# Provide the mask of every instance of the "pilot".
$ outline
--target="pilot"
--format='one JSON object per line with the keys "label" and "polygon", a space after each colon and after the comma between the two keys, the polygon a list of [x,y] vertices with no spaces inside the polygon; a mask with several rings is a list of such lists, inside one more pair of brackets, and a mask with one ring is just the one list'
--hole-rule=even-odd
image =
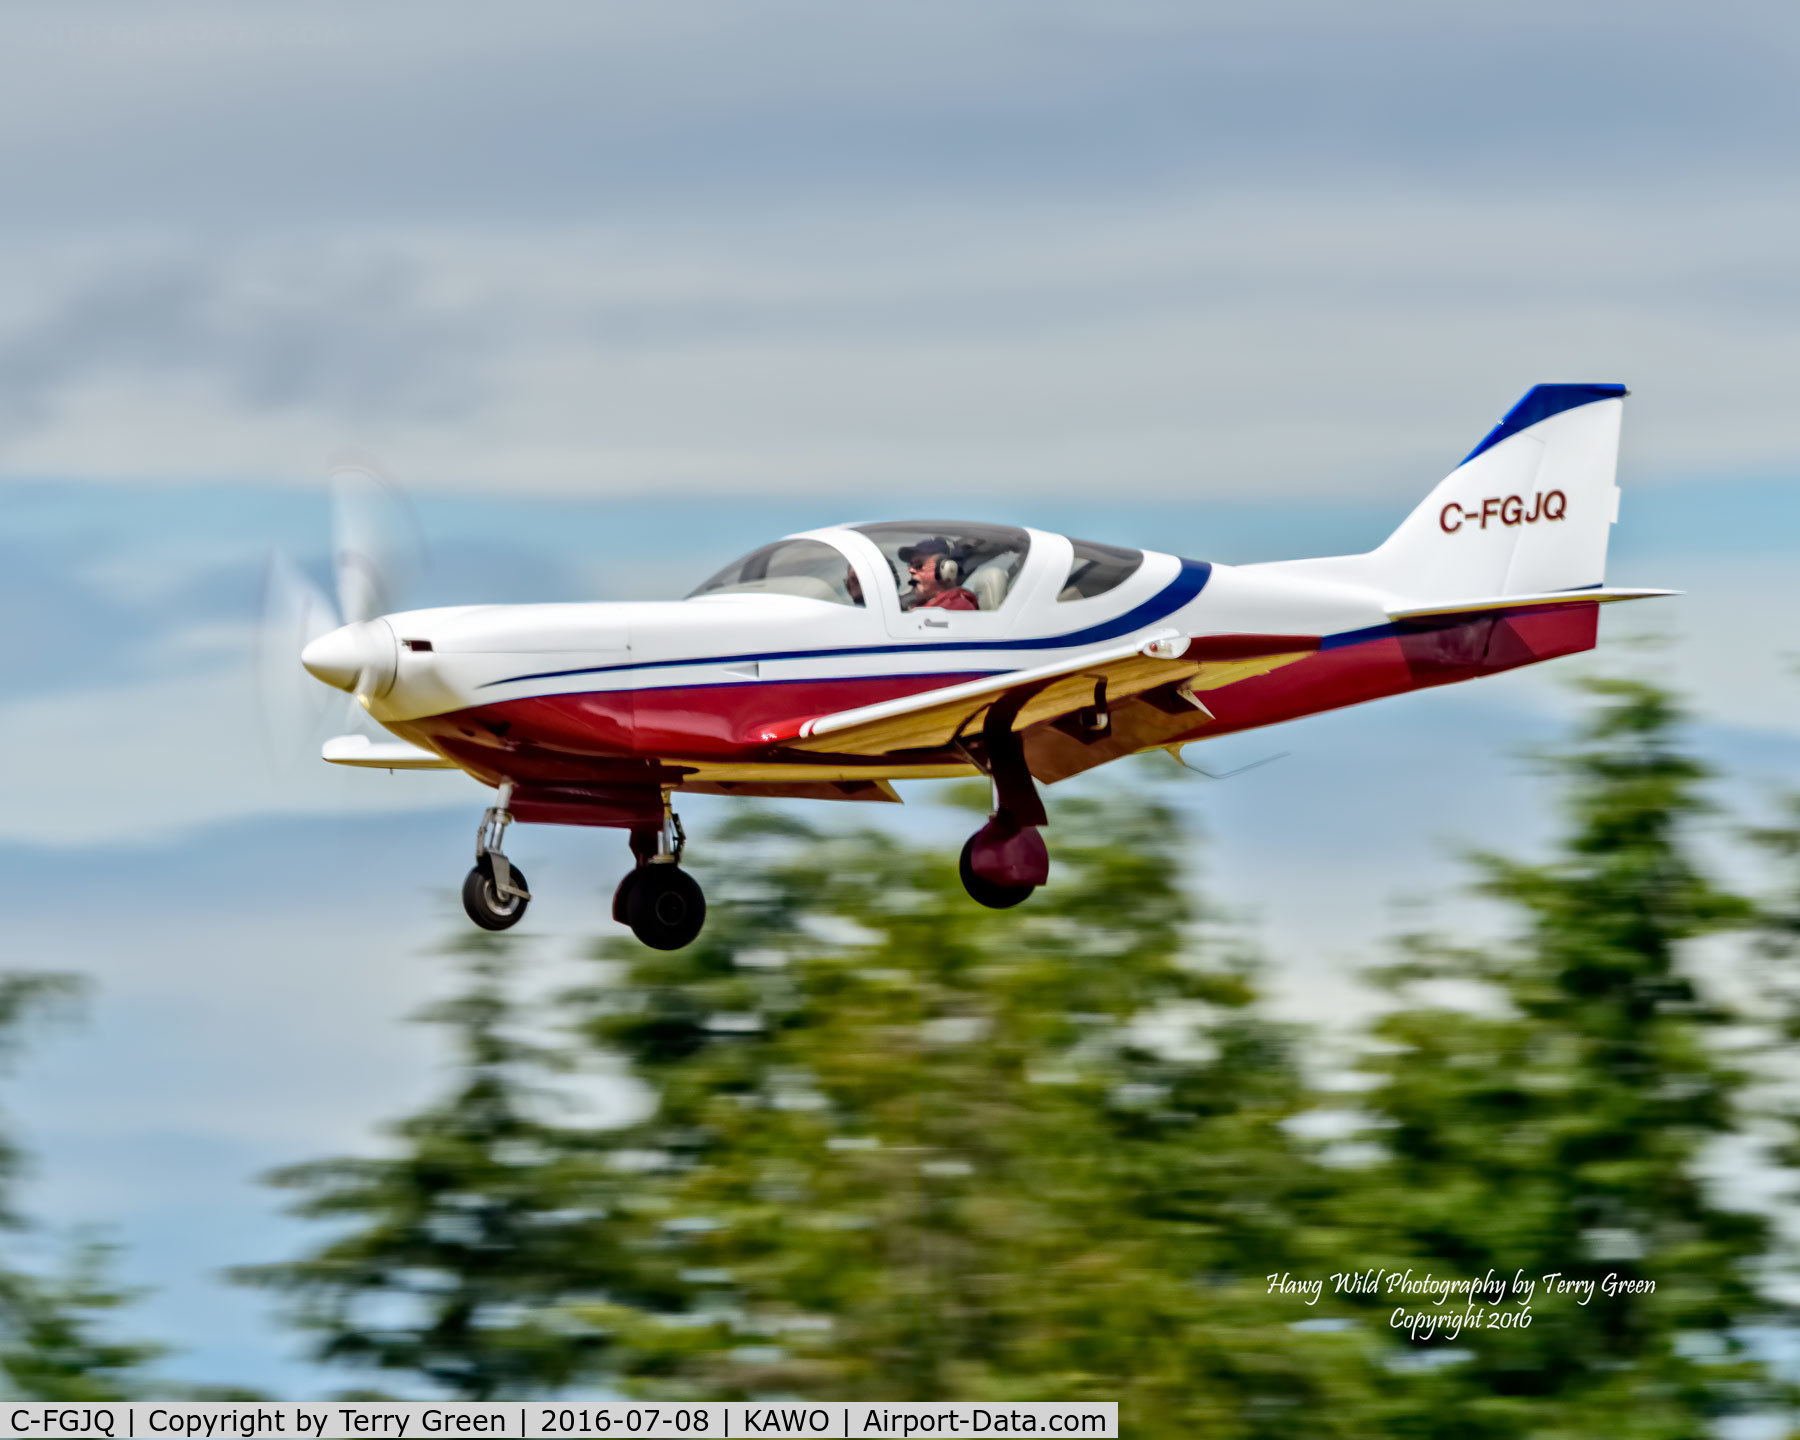
{"label": "pilot", "polygon": [[960,562],[952,552],[948,541],[940,537],[932,537],[899,551],[900,558],[908,566],[912,590],[903,598],[906,608],[938,608],[954,610],[977,610],[979,605],[975,594],[956,585],[961,573]]}

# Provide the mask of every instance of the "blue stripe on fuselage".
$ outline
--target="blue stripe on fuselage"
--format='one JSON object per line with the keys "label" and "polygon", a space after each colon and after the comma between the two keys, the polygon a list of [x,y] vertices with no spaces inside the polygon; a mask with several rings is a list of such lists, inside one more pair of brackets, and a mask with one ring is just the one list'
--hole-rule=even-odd
{"label": "blue stripe on fuselage", "polygon": [[1319,646],[1320,652],[1353,646],[1399,635],[1405,627],[1389,622],[1355,630],[1339,632],[1322,637]]}
{"label": "blue stripe on fuselage", "polygon": [[1067,648],[1097,644],[1123,636],[1168,616],[1195,598],[1210,579],[1211,563],[1183,559],[1177,577],[1154,596],[1119,617],[1076,631],[1054,636],[985,641],[941,641],[699,657],[683,659],[635,662],[527,674],[484,683],[484,688],[536,680],[651,669],[879,654],[883,655],[953,651],[982,652]]}

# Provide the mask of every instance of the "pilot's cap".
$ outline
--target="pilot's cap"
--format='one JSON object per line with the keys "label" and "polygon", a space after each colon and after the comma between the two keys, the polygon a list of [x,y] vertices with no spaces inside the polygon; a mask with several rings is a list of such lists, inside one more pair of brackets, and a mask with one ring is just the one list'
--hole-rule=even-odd
{"label": "pilot's cap", "polygon": [[953,553],[949,541],[942,537],[930,537],[911,546],[903,547],[897,552],[901,561],[910,567],[917,559],[932,555],[940,555],[949,556]]}

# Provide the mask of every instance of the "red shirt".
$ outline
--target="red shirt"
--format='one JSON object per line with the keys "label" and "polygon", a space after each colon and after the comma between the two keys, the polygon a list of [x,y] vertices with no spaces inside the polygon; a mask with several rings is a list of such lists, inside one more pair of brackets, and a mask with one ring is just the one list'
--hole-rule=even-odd
{"label": "red shirt", "polygon": [[929,599],[922,602],[914,608],[941,608],[955,610],[979,610],[979,605],[975,596],[968,590],[958,587],[941,591]]}

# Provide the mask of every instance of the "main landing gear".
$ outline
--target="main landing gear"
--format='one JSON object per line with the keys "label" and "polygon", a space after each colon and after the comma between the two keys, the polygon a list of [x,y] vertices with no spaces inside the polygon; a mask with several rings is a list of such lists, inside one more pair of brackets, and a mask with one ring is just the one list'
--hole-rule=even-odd
{"label": "main landing gear", "polygon": [[[958,870],[966,892],[980,905],[1003,910],[1020,904],[1048,879],[1048,851],[1039,830],[1048,820],[1016,735],[991,723],[984,736],[988,771],[994,785],[995,811],[962,848]],[[699,884],[679,866],[686,835],[665,791],[660,824],[634,824],[630,829],[630,848],[637,864],[620,880],[613,898],[613,919],[628,926],[643,945],[663,951],[681,950],[697,939],[705,920],[706,902]],[[509,808],[515,787],[509,782],[499,785],[495,804],[485,811],[477,831],[476,862],[465,879],[461,893],[465,910],[475,924],[492,932],[511,928],[523,917],[531,897],[524,874],[503,854],[502,839],[513,818]]]}
{"label": "main landing gear", "polygon": [[531,898],[523,872],[511,863],[500,847],[505,830],[512,820],[509,807],[514,786],[509,782],[499,786],[495,805],[485,811],[477,832],[476,863],[465,878],[461,896],[466,913],[475,924],[490,931],[508,930],[522,918]]}
{"label": "main landing gear", "polygon": [[633,828],[630,833],[631,850],[637,863],[620,881],[613,898],[613,919],[629,926],[640,942],[651,948],[668,951],[683,949],[700,934],[707,908],[700,885],[678,865],[685,845],[685,834],[665,794],[663,820],[659,826]]}
{"label": "main landing gear", "polygon": [[1039,829],[1048,819],[1025,759],[1019,737],[1010,727],[1018,705],[994,706],[982,731],[988,771],[994,787],[995,809],[987,823],[964,843],[958,870],[966,892],[978,903],[991,909],[1006,909],[1020,904],[1048,879],[1048,851]]}
{"label": "main landing gear", "polygon": [[1048,878],[1048,850],[1036,827],[1019,824],[1005,809],[1000,809],[965,843],[960,856],[959,873],[966,892],[978,903],[990,909],[1007,909],[1022,903]]}

